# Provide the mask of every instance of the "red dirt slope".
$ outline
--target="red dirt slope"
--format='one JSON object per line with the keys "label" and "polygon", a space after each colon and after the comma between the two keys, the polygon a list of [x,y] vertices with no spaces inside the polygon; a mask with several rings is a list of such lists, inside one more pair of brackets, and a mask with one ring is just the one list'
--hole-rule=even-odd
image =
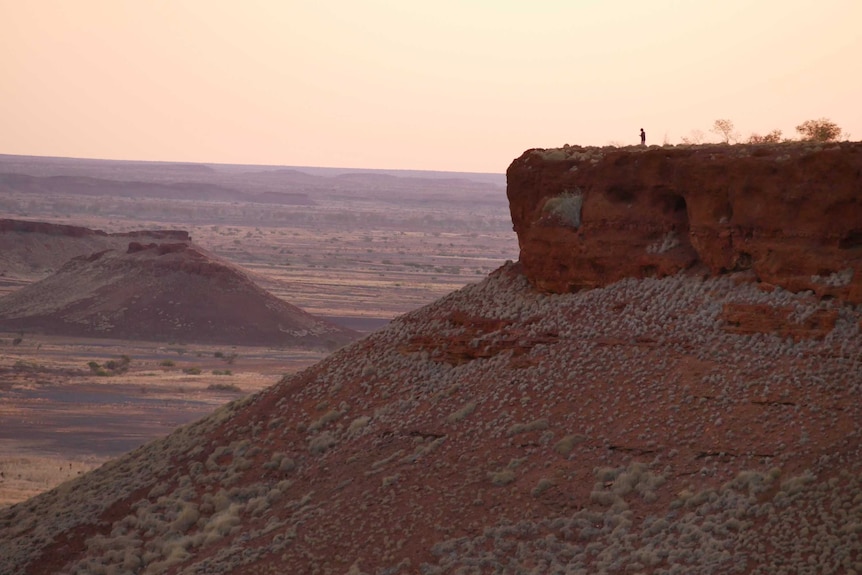
{"label": "red dirt slope", "polygon": [[[679,573],[694,574],[849,573],[862,571],[862,437],[858,423],[862,417],[862,309],[778,289],[766,293],[732,275],[708,279],[678,275],[661,279],[628,279],[597,289],[557,295],[537,294],[517,265],[509,265],[487,279],[395,320],[379,331],[331,355],[321,363],[58,488],[0,512],[0,573],[318,574],[569,573]],[[769,330],[823,316],[831,319],[785,337]],[[756,324],[727,311],[772,310],[769,321]]]}

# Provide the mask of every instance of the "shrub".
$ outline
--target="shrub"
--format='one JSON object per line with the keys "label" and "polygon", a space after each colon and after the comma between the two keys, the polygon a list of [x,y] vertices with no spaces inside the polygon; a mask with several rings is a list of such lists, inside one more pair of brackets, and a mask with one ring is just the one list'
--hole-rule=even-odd
{"label": "shrub", "polygon": [[287,457],[283,457],[279,463],[278,470],[284,473],[293,472],[297,467],[295,462],[293,458]]}
{"label": "shrub", "polygon": [[210,391],[225,392],[229,392],[238,393],[242,391],[237,385],[232,384],[221,383],[211,384],[206,388]]}
{"label": "shrub", "polygon": [[702,144],[705,136],[701,130],[694,129],[690,132],[689,136],[685,136],[680,139],[684,145],[698,145]]}
{"label": "shrub", "polygon": [[462,420],[472,413],[475,409],[477,405],[475,401],[472,401],[467,403],[457,411],[451,414],[447,418],[447,422],[453,423]]}
{"label": "shrub", "polygon": [[796,127],[796,131],[799,132],[803,140],[819,142],[827,142],[836,141],[842,136],[842,130],[837,124],[826,118],[821,118],[816,120],[807,120]]}
{"label": "shrub", "polygon": [[538,482],[536,486],[531,490],[531,495],[534,497],[538,497],[548,489],[553,486],[553,482],[546,478],[541,478]]}
{"label": "shrub", "polygon": [[208,545],[217,541],[230,533],[233,529],[239,525],[240,521],[239,513],[240,507],[237,503],[231,503],[228,508],[213,515],[205,525],[203,530],[205,534],[204,545]]}
{"label": "shrub", "polygon": [[721,137],[725,144],[736,143],[740,137],[739,133],[735,131],[734,125],[732,121],[728,119],[719,119],[714,122],[713,127],[709,130]]}
{"label": "shrub", "polygon": [[104,364],[104,368],[112,372],[112,374],[120,374],[124,373],[128,371],[128,367],[131,361],[130,357],[126,355],[121,355],[119,360],[109,360]]}
{"label": "shrub", "polygon": [[184,533],[197,522],[200,516],[197,506],[193,503],[186,502],[184,505],[182,510],[178,516],[173,522],[171,526],[173,529],[179,533]]}
{"label": "shrub", "polygon": [[319,455],[324,453],[338,443],[337,439],[331,432],[327,431],[316,436],[309,441],[308,447],[310,452],[315,455]]}
{"label": "shrub", "polygon": [[748,144],[762,144],[779,143],[781,140],[782,131],[777,129],[776,129],[763,136],[758,134],[754,133],[749,137]]}
{"label": "shrub", "polygon": [[224,361],[229,364],[233,364],[235,360],[238,356],[238,354],[234,352],[235,353],[226,354],[221,351],[217,351],[212,354],[216,358],[222,359]]}
{"label": "shrub", "polygon": [[92,373],[98,376],[107,376],[108,374],[100,365],[97,361],[91,361],[87,364],[90,369]]}
{"label": "shrub", "polygon": [[489,472],[488,475],[489,478],[494,485],[499,486],[507,485],[515,480],[515,474],[513,470],[507,468],[496,472]]}
{"label": "shrub", "polygon": [[183,373],[190,375],[200,375],[202,371],[201,368],[197,367],[190,367],[186,368],[183,368]]}
{"label": "shrub", "polygon": [[573,450],[575,445],[586,440],[585,436],[578,434],[571,434],[564,437],[554,446],[554,450],[561,455],[566,456]]}
{"label": "shrub", "polygon": [[339,418],[343,415],[341,411],[335,410],[330,410],[325,414],[318,419],[313,422],[309,425],[308,430],[313,432],[317,431],[329,423],[333,422]]}
{"label": "shrub", "polygon": [[349,435],[355,435],[359,433],[368,423],[372,419],[368,416],[361,416],[354,419],[350,424],[347,431]]}
{"label": "shrub", "polygon": [[572,191],[566,190],[563,193],[548,199],[542,208],[543,212],[547,213],[556,218],[564,225],[575,228],[579,228],[581,224],[581,212],[583,201],[583,195],[580,190]]}
{"label": "shrub", "polygon": [[511,436],[527,432],[547,429],[549,427],[549,423],[547,419],[543,418],[542,419],[538,419],[528,423],[521,423],[513,424],[507,431],[507,435]]}
{"label": "shrub", "polygon": [[91,361],[87,364],[93,374],[100,376],[110,376],[125,373],[128,369],[131,359],[126,355],[122,355],[119,360],[110,360],[101,365],[95,361]]}

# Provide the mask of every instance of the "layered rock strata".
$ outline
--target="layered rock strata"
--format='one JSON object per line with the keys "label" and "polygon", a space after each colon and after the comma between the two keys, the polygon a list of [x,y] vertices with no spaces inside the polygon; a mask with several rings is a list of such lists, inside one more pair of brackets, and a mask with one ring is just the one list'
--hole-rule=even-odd
{"label": "layered rock strata", "polygon": [[810,290],[822,297],[832,297],[855,303],[862,303],[862,142],[819,144],[797,142],[771,145],[710,145],[686,147],[528,149],[507,170],[509,208],[520,245],[520,260],[531,283],[544,291],[559,293],[603,286],[627,277],[662,277],[700,266],[711,275],[748,270],[751,280],[797,292]]}

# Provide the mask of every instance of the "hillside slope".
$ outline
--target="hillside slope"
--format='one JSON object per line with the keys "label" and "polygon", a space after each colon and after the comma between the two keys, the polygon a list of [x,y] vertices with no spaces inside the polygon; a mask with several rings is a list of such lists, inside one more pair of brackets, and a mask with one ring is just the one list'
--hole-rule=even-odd
{"label": "hillside slope", "polygon": [[278,298],[258,286],[247,273],[232,265],[217,260],[199,248],[185,243],[142,244],[132,241],[126,250],[106,250],[74,258],[49,277],[24,287],[0,299],[0,329],[8,331],[22,330],[74,336],[105,337],[154,341],[175,341],[243,345],[336,347],[358,336],[352,331],[321,320]]}
{"label": "hillside slope", "polygon": [[766,292],[732,274],[710,279],[680,274],[658,279],[628,279],[576,294],[537,294],[515,263],[334,353],[319,364],[45,494],[0,512],[0,573],[232,573],[698,573],[849,573],[862,570],[862,460],[859,422],[862,415],[862,308],[777,289]]}

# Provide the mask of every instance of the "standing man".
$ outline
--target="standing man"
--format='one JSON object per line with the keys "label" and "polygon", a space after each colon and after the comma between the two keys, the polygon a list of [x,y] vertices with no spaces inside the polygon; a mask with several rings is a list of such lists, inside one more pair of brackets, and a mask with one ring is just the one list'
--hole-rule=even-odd
{"label": "standing man", "polygon": [[646,135],[642,127],[640,130],[640,135],[641,145],[645,145]]}

